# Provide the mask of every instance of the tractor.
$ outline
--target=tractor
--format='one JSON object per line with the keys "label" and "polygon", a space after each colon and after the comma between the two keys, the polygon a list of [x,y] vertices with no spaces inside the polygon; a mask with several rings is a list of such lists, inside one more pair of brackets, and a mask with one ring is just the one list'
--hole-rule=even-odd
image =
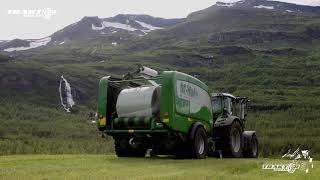
{"label": "tractor", "polygon": [[197,78],[181,72],[175,71],[163,71],[160,73],[153,69],[143,66],[133,72],[125,74],[120,78],[109,76],[100,79],[99,86],[97,126],[100,131],[108,135],[113,137],[114,141],[115,150],[118,157],[145,157],[148,149],[151,149],[150,155],[173,155],[179,158],[189,158],[202,159],[208,156],[233,157],[245,157],[256,158],[258,155],[258,141],[255,131],[245,131],[246,111],[248,99],[244,97],[236,97],[230,94],[224,93],[220,93],[210,94],[208,86]]}

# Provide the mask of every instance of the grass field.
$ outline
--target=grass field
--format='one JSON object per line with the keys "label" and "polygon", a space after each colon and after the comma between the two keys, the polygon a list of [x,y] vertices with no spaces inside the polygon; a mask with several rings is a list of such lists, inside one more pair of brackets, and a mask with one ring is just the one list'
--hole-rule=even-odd
{"label": "grass field", "polygon": [[262,164],[276,162],[280,163],[284,161],[269,159],[224,159],[208,158],[204,160],[178,160],[164,157],[158,158],[118,158],[112,155],[14,155],[10,156],[0,156],[0,179],[42,179],[108,179],[189,179],[320,179],[320,161],[314,162],[314,168],[310,170],[308,174],[299,170],[291,174],[287,172],[275,172],[271,170],[262,170]]}

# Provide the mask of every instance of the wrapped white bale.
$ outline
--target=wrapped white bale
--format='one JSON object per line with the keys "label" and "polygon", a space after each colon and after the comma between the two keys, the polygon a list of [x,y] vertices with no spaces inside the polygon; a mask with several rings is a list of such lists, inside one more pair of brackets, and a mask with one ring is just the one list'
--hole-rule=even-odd
{"label": "wrapped white bale", "polygon": [[149,87],[139,87],[135,88],[123,89],[120,93],[117,100],[116,109],[117,111],[118,117],[149,117],[154,115],[158,113],[160,109],[159,99],[160,93],[160,87],[158,86],[151,86]]}

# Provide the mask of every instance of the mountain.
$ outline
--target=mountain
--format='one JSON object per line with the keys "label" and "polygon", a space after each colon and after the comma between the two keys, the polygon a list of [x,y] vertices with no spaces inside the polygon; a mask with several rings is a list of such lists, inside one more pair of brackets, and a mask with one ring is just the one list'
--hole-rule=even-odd
{"label": "mountain", "polygon": [[48,37],[40,39],[30,39],[25,40],[17,39],[10,41],[4,42],[0,42],[0,49],[7,52],[27,50],[36,48],[41,46],[50,45],[61,45],[69,41],[94,38],[100,38],[104,36],[142,36],[147,35],[150,31],[166,28],[175,25],[184,21],[184,19],[166,19],[154,17],[146,15],[140,15],[120,14],[116,16],[108,18],[90,17],[83,17],[80,21],[70,25],[54,33]]}
{"label": "mountain", "polygon": [[[0,139],[10,139],[4,144],[13,150],[8,153],[33,152],[31,140],[37,145],[50,138],[50,144],[44,143],[42,152],[53,152],[52,146],[69,148],[68,143],[83,139],[87,140],[70,147],[71,151],[89,152],[86,143],[91,142],[94,147],[100,147],[103,142],[94,138],[94,134],[85,122],[88,112],[95,112],[98,82],[101,77],[108,75],[120,76],[129,71],[133,71],[140,63],[161,70],[168,69],[182,71],[197,77],[208,84],[212,92],[227,92],[251,98],[251,108],[248,118],[248,128],[256,129],[261,143],[261,152],[264,157],[281,153],[299,144],[304,148],[319,151],[320,147],[317,143],[319,135],[320,81],[320,20],[319,7],[305,6],[273,1],[259,0],[247,0],[234,3],[225,3],[219,2],[212,6],[199,11],[190,13],[185,19],[165,19],[142,15],[120,15],[108,18],[87,17],[54,33],[48,37],[37,40],[21,40],[17,39],[0,43],[0,66],[0,101],[3,105],[0,109]],[[60,87],[69,87],[75,104],[67,114],[64,109],[65,100],[61,102],[59,88],[62,81],[66,83]],[[31,148],[17,150],[13,147],[26,147]],[[65,144],[61,145],[61,138]]]}
{"label": "mountain", "polygon": [[154,30],[166,28],[174,25],[179,23],[183,21],[183,19],[170,19],[156,18],[151,16],[145,15],[139,15],[121,14],[114,17],[101,19],[97,17],[85,17],[78,22],[69,26],[68,26],[52,35],[52,39],[55,41],[59,41],[66,39],[70,40],[82,38],[86,39],[93,36],[110,35],[126,34],[143,36]]}
{"label": "mountain", "polygon": [[311,15],[319,15],[320,13],[319,7],[313,6],[307,6],[294,4],[283,2],[268,0],[245,0],[243,1],[239,1],[232,3],[218,2],[212,7],[222,7],[231,8],[229,7],[236,8],[253,8],[270,10],[281,11],[291,13],[295,13]]}
{"label": "mountain", "polygon": [[[47,47],[58,46],[74,41],[98,41],[102,39],[106,43],[116,46],[121,42],[132,42],[132,40],[143,39],[142,44],[148,38],[140,38],[155,30],[163,30],[158,32],[158,36],[148,36],[151,40],[158,41],[153,37],[158,37],[164,39],[173,39],[180,38],[184,39],[199,35],[198,34],[212,36],[209,41],[214,42],[218,37],[225,36],[217,33],[229,31],[240,31],[236,37],[240,35],[244,36],[249,33],[241,32],[243,30],[253,30],[249,34],[254,35],[258,34],[267,39],[272,36],[287,37],[304,41],[304,38],[297,37],[291,33],[303,30],[313,38],[320,36],[319,27],[305,27],[307,23],[299,23],[305,21],[311,24],[317,19],[320,14],[320,8],[315,6],[306,6],[274,1],[262,0],[246,0],[232,3],[218,2],[214,5],[206,9],[191,13],[187,18],[177,19],[168,19],[158,18],[146,15],[139,15],[121,14],[110,18],[88,17],[83,17],[80,21],[70,25],[54,33],[50,36],[45,38],[34,40],[23,40],[17,39],[10,41],[0,43],[0,51],[13,52],[32,49],[45,46]],[[273,31],[268,33],[260,33],[260,31]],[[133,45],[130,49],[140,48]],[[279,36],[278,32],[281,32]]]}

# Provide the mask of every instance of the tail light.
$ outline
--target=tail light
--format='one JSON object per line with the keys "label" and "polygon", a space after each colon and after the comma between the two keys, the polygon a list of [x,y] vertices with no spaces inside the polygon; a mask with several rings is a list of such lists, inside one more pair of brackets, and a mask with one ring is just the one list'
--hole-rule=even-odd
{"label": "tail light", "polygon": [[163,115],[163,122],[165,123],[169,123],[169,113],[167,112],[166,111]]}

